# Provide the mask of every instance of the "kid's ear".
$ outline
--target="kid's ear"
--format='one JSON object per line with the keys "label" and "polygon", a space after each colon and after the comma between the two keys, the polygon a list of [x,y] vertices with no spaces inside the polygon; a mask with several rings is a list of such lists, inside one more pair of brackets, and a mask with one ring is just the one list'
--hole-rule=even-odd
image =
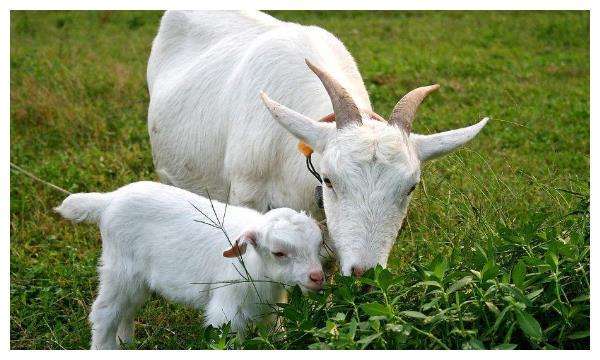
{"label": "kid's ear", "polygon": [[242,256],[246,252],[247,244],[249,243],[253,246],[257,247],[258,236],[257,232],[253,230],[247,230],[240,235],[235,241],[233,246],[229,249],[223,252],[223,256],[229,258],[237,257]]}

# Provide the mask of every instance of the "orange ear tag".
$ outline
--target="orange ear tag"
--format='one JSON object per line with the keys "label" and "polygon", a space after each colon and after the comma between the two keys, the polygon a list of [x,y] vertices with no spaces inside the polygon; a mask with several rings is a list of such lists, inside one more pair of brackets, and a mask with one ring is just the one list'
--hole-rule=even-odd
{"label": "orange ear tag", "polygon": [[298,149],[305,157],[309,157],[312,155],[313,151],[313,150],[310,146],[305,143],[301,141],[298,144]]}

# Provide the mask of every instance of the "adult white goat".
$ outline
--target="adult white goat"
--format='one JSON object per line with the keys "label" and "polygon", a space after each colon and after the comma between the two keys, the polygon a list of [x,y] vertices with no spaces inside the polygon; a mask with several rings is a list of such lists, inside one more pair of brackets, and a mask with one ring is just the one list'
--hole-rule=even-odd
{"label": "adult white goat", "polygon": [[[473,138],[487,122],[487,118],[473,126],[426,136],[411,133],[411,124],[418,105],[437,85],[419,88],[410,92],[398,102],[388,122],[375,120],[368,95],[354,60],[340,41],[322,28],[283,22],[260,12],[174,12],[165,12],[152,48],[147,73],[150,96],[148,123],[155,167],[162,181],[202,194],[207,190],[218,199],[225,201],[230,185],[230,201],[262,211],[283,206],[307,210],[316,216],[320,213],[313,196],[316,181],[306,168],[304,157],[297,150],[298,139],[315,149],[314,164],[324,179],[323,202],[329,232],[344,274],[359,273],[379,263],[384,266],[407,211],[411,193],[420,179],[420,166],[422,162],[451,151]],[[316,122],[333,111],[337,123]],[[280,105],[263,94],[264,105],[257,94],[262,90],[288,107]]]}
{"label": "adult white goat", "polygon": [[[258,319],[271,311],[266,304],[281,302],[285,293],[282,283],[293,285],[298,284],[304,289],[321,290],[324,278],[318,255],[322,237],[317,223],[306,215],[287,208],[274,209],[263,215],[251,209],[225,205],[172,186],[151,182],[136,182],[109,193],[82,193],[69,195],[56,210],[64,217],[77,222],[87,221],[99,224],[102,240],[102,255],[99,268],[100,288],[89,317],[92,324],[92,349],[115,349],[119,341],[128,342],[134,334],[133,321],[135,313],[150,291],[155,291],[171,300],[205,309],[205,322],[217,327],[230,321],[234,330],[243,332],[247,323]],[[224,283],[244,279],[245,273],[238,257],[243,256],[244,264],[254,283],[247,281],[225,286]],[[226,231],[234,244],[230,244],[222,231]]]}

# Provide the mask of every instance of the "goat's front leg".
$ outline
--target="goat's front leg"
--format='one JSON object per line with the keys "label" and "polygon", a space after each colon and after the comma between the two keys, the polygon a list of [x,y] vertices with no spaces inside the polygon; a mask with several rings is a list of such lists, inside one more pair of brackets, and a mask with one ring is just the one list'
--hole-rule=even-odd
{"label": "goat's front leg", "polygon": [[229,322],[231,323],[231,329],[236,332],[243,332],[245,330],[247,322],[245,319],[238,302],[222,297],[213,297],[206,306],[205,313],[205,325],[211,325],[216,328],[220,327]]}
{"label": "goat's front leg", "polygon": [[270,205],[268,202],[267,195],[265,191],[265,183],[253,181],[243,177],[232,180],[230,190],[228,204],[246,207],[254,209],[262,213],[266,212],[270,210]]}

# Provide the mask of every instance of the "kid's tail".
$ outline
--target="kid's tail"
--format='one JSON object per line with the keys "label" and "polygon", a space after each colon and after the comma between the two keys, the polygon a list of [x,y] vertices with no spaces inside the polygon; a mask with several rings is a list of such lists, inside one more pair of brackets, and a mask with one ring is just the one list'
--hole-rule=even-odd
{"label": "kid's tail", "polygon": [[69,196],[64,200],[60,206],[53,209],[65,218],[77,222],[81,222],[83,221],[95,223],[99,222],[103,212],[110,202],[111,198],[112,198],[110,194],[100,193],[77,193]]}

